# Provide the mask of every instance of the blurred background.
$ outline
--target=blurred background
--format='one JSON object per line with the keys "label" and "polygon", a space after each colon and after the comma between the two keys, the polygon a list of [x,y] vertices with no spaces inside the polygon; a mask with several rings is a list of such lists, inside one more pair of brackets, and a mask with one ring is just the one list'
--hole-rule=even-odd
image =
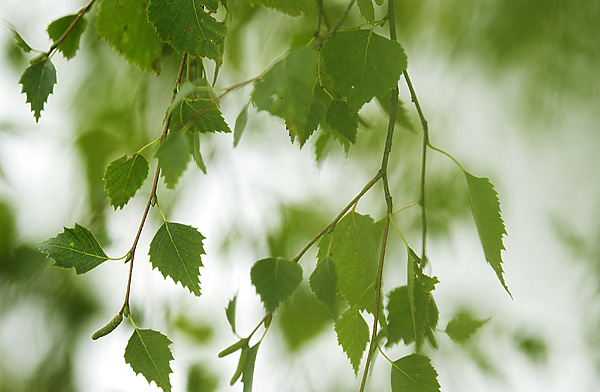
{"label": "blurred background", "polygon": [[[427,178],[430,273],[441,280],[434,293],[440,312],[439,350],[428,349],[444,391],[596,391],[600,381],[600,154],[600,80],[600,1],[397,1],[398,36],[409,57],[409,71],[429,124],[431,142],[452,154],[474,175],[489,177],[498,191],[508,235],[503,253],[505,278],[515,300],[506,294],[485,259],[469,210],[465,178],[449,159],[430,151]],[[7,25],[0,28],[0,392],[42,391],[158,391],[124,364],[123,352],[132,328],[126,323],[98,342],[89,336],[119,311],[125,291],[128,265],[109,261],[83,277],[51,266],[35,245],[78,223],[90,228],[111,258],[125,254],[133,241],[150,188],[150,179],[123,210],[112,211],[101,181],[108,163],[125,154],[131,154],[160,134],[179,62],[178,55],[165,48],[159,76],[139,70],[117,55],[95,30],[96,6],[88,15],[88,25],[76,57],[67,61],[59,54],[53,57],[59,79],[37,125],[17,83],[30,58],[18,48]],[[146,256],[149,242],[162,220],[154,211],[150,216],[137,251],[131,300],[138,326],[163,331],[173,342],[172,391],[240,391],[243,385],[227,386],[237,363],[237,354],[219,360],[216,353],[236,340],[226,321],[224,308],[237,293],[237,330],[245,337],[263,317],[263,308],[248,278],[253,261],[270,256],[292,257],[354,197],[379,168],[386,127],[385,113],[373,102],[362,108],[358,142],[347,151],[335,141],[315,147],[316,135],[301,149],[290,141],[282,121],[250,109],[248,127],[235,150],[232,135],[203,135],[201,149],[209,173],[205,176],[191,163],[174,191],[166,190],[161,179],[158,196],[169,220],[194,226],[206,237],[201,282],[203,296],[197,298],[151,269]],[[257,356],[254,391],[355,391],[359,384],[333,332],[332,319],[303,285],[278,312]],[[304,16],[293,17],[236,0],[218,86],[225,87],[258,75],[293,45],[306,43],[314,31],[317,17],[314,3]],[[396,208],[418,197],[421,136],[419,122],[402,79],[401,94],[409,119],[396,132],[389,172]],[[51,44],[44,29],[53,20],[81,9],[83,1],[0,2],[0,19],[13,26],[34,49],[47,50]],[[462,311],[489,322],[465,344],[455,344],[442,332],[449,320]],[[405,283],[406,252],[394,232],[385,271],[384,292]],[[394,217],[414,249],[420,249],[420,214],[415,206]],[[230,127],[249,98],[250,85],[225,97],[221,108]],[[356,211],[380,219],[384,213],[382,189],[377,185],[360,202]],[[368,390],[389,390],[389,363],[377,356]],[[314,249],[301,259],[306,281],[316,262]],[[346,2],[324,1],[327,15],[339,15]],[[412,347],[394,346],[387,353],[394,360],[411,353]],[[362,23],[357,9],[353,9],[345,25],[349,27]],[[153,149],[144,153],[154,168]],[[210,77],[215,66],[206,61]]]}

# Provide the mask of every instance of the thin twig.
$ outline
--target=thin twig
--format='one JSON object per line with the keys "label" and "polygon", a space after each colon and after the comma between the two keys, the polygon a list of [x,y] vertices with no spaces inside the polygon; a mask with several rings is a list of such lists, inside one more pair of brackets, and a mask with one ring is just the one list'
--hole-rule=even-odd
{"label": "thin twig", "polygon": [[59,39],[52,44],[49,50],[45,53],[47,57],[60,45],[72,30],[77,23],[83,16],[86,12],[87,13],[95,1],[96,0],[91,0],[78,14],[76,17],[66,30]]}
{"label": "thin twig", "polygon": [[292,261],[297,263],[300,259],[317,240],[329,230],[336,225],[341,218],[346,214],[349,209],[359,201],[362,196],[377,183],[382,176],[382,172],[380,170],[363,188],[359,194],[343,209],[333,221],[319,232],[300,252]]}
{"label": "thin twig", "polygon": [[[122,314],[124,310],[129,304],[135,252],[152,203],[155,198],[160,174],[160,166],[157,165],[153,182],[152,189],[141,220],[140,224],[130,251],[131,256],[130,260],[128,280],[124,303],[119,313]],[[183,53],[182,60],[179,69],[175,84],[178,87],[181,81],[185,64],[186,64],[187,54]],[[167,115],[161,138],[164,141],[168,132],[171,114]],[[174,90],[171,100],[171,104],[175,98],[177,89]]]}
{"label": "thin twig", "polygon": [[[381,297],[383,274],[383,270],[391,216],[393,212],[393,202],[389,187],[387,170],[388,166],[389,156],[391,152],[397,112],[398,97],[399,91],[397,86],[392,90],[390,115],[385,145],[380,172],[382,177],[385,198],[387,210],[383,233],[382,243],[376,283],[376,295],[375,310],[371,338],[361,384],[359,391],[363,392],[365,388],[373,353],[376,347],[379,317],[381,302]],[[390,21],[390,40],[397,41],[395,22],[394,9],[394,0],[388,0],[388,18]]]}

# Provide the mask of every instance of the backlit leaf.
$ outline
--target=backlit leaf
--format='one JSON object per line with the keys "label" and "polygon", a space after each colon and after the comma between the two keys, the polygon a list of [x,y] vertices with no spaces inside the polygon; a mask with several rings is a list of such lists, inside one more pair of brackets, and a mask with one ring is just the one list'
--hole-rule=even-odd
{"label": "backlit leaf", "polygon": [[356,374],[357,375],[363,353],[369,340],[369,328],[357,307],[352,307],[344,312],[336,322],[334,328],[336,332],[339,345],[341,346],[348,357]]}
{"label": "backlit leaf", "polygon": [[162,53],[162,43],[153,26],[147,21],[147,0],[102,0],[99,6],[96,25],[100,37],[105,38],[113,48],[129,62],[136,65],[146,71],[160,72],[158,61]]}
{"label": "backlit leaf", "polygon": [[171,384],[169,378],[170,373],[172,373],[169,363],[173,358],[169,345],[173,343],[166,336],[159,332],[149,329],[135,329],[129,340],[124,354],[125,362],[129,364],[136,374],[142,374],[149,383],[153,381],[165,392],[171,391]]}
{"label": "backlit leaf", "polygon": [[340,31],[326,40],[322,49],[322,53],[327,73],[331,76],[334,87],[346,97],[351,107],[358,109],[365,103],[369,102],[374,96],[395,87],[402,72],[407,67],[407,58],[401,45],[375,33],[371,30],[355,30],[353,31]]}
{"label": "backlit leaf", "polygon": [[309,279],[311,289],[319,300],[326,305],[332,315],[336,315],[336,299],[338,283],[337,269],[334,261],[332,257],[327,257],[321,260],[320,260]]}
{"label": "backlit leaf", "polygon": [[183,99],[180,105],[174,108],[171,114],[170,129],[178,130],[184,127],[192,131],[204,133],[213,132],[221,132],[230,133],[231,131],[228,125],[225,121],[219,108],[211,99]]}
{"label": "backlit leaf", "polygon": [[129,199],[133,197],[137,191],[142,185],[148,174],[149,169],[147,160],[140,154],[136,153],[129,158],[125,155],[110,163],[104,175],[105,188],[111,201],[111,205],[116,209],[121,208],[128,203]]}
{"label": "backlit leaf", "polygon": [[392,392],[440,392],[440,386],[437,380],[438,374],[431,364],[429,357],[418,354],[411,354],[392,363],[391,380],[391,386]]}
{"label": "backlit leaf", "polygon": [[420,347],[425,337],[427,337],[435,348],[436,344],[433,333],[438,321],[438,311],[431,293],[435,288],[435,284],[439,283],[438,277],[430,277],[424,274],[421,268],[421,261],[412,249],[408,248],[408,297],[414,326],[416,347]]}
{"label": "backlit leaf", "polygon": [[31,103],[31,108],[37,123],[41,115],[44,104],[47,100],[49,95],[53,92],[53,88],[57,81],[56,75],[56,71],[54,66],[48,57],[43,56],[40,60],[35,62],[25,69],[18,83],[23,85],[21,93],[25,93],[27,97],[26,102]]}
{"label": "backlit leaf", "polygon": [[328,107],[326,114],[326,120],[329,125],[340,134],[349,140],[351,142],[355,144],[358,125],[358,115],[357,111],[350,108],[347,102],[340,100],[333,100]]}
{"label": "backlit leaf", "polygon": [[164,177],[167,188],[173,189],[182,174],[185,170],[190,159],[190,148],[188,139],[183,131],[169,133],[166,140],[161,144],[155,155],[157,157],[159,166],[161,169],[161,175]]}
{"label": "backlit leaf", "polygon": [[[86,27],[87,23],[85,17],[81,17],[73,27],[69,33],[57,48],[67,59],[74,57],[79,47],[80,38]],[[65,16],[54,21],[48,26],[47,31],[51,40],[55,42],[59,40],[77,16],[76,14]]]}
{"label": "backlit leaf", "polygon": [[221,43],[228,32],[226,25],[214,19],[204,8],[206,4],[214,6],[214,1],[190,0],[151,0],[148,9],[148,19],[155,27],[161,40],[167,43],[180,53],[187,53],[192,56],[207,57],[219,62],[223,56]]}
{"label": "backlit leaf", "polygon": [[460,311],[453,319],[449,321],[445,331],[452,340],[458,343],[464,343],[480,328],[490,320],[489,318],[484,320],[474,318],[468,311]]}
{"label": "backlit leaf", "polygon": [[262,300],[267,311],[272,312],[278,307],[280,303],[289,297],[299,285],[302,280],[302,269],[299,264],[292,261],[279,258],[268,258],[257,261],[251,269],[251,280]]}
{"label": "backlit leaf", "polygon": [[495,271],[498,278],[508,294],[512,296],[504,280],[502,264],[501,251],[505,249],[503,242],[503,236],[507,234],[501,215],[500,205],[497,193],[488,178],[484,178],[476,177],[465,171],[465,175],[467,180],[469,191],[469,196],[474,219],[484,251],[486,259]]}
{"label": "backlit leaf", "polygon": [[374,314],[375,304],[375,281],[377,273],[379,258],[378,252],[379,244],[379,236],[372,218],[367,215],[361,215],[351,211],[337,223],[332,233],[326,233],[319,242],[318,258],[323,259],[329,256],[335,261],[339,283],[339,291],[350,306],[358,306]]}
{"label": "backlit leaf", "polygon": [[202,243],[204,236],[193,227],[177,223],[168,222],[164,222],[155,235],[150,245],[149,256],[153,267],[158,269],[164,277],[170,276],[175,283],[179,282],[191,292],[197,296],[200,296],[199,267],[202,267],[201,255],[205,254]]}
{"label": "backlit leaf", "polygon": [[76,223],[74,228],[68,228],[64,227],[64,232],[54,237],[39,244],[39,249],[49,257],[55,260],[54,266],[70,269],[74,267],[77,274],[83,274],[91,270],[106,261],[108,257],[105,253],[95,237],[88,229]]}
{"label": "backlit leaf", "polygon": [[271,67],[264,75],[262,79],[255,82],[251,97],[255,107],[259,110],[265,110],[272,114],[285,120],[286,126],[293,141],[297,138],[302,146],[317,127],[325,112],[322,104],[317,101],[313,91],[315,87],[317,78],[317,65],[318,57],[317,52],[309,48],[298,48],[290,51],[286,56]]}

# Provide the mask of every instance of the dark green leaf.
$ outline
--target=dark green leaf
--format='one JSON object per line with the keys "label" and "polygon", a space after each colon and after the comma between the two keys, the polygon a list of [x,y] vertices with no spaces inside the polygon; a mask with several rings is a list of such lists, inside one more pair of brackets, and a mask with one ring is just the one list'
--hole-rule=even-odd
{"label": "dark green leaf", "polygon": [[248,119],[248,104],[246,104],[239,114],[236,120],[234,130],[233,146],[236,147],[241,139],[243,133],[246,127]]}
{"label": "dark green leaf", "polygon": [[371,30],[356,30],[352,31],[340,31],[326,40],[322,49],[322,53],[327,73],[331,76],[334,87],[346,97],[351,107],[358,109],[365,103],[370,101],[374,96],[395,87],[402,72],[407,67],[407,59],[402,46],[398,43],[376,34]]}
{"label": "dark green leaf", "polygon": [[372,0],[357,0],[357,4],[359,8],[361,15],[369,22],[374,22],[375,17],[374,13],[374,9],[373,5]]}
{"label": "dark green leaf", "polygon": [[237,293],[229,302],[227,308],[225,309],[226,311],[226,317],[231,328],[233,333],[236,333],[236,320],[235,322],[236,317],[236,313]]}
{"label": "dark green leaf", "polygon": [[190,148],[188,139],[184,132],[171,132],[159,148],[156,153],[161,171],[161,175],[164,177],[167,188],[173,189],[186,168],[190,158]]}
{"label": "dark green leaf", "polygon": [[170,276],[176,282],[181,282],[183,286],[188,288],[195,296],[200,296],[199,268],[202,266],[201,255],[205,254],[202,243],[204,236],[193,227],[177,223],[168,222],[164,222],[155,235],[150,245],[149,253],[151,262],[154,268],[158,268],[164,277]]}
{"label": "dark green leaf", "polygon": [[243,372],[242,378],[242,382],[244,385],[243,392],[252,392],[253,376],[256,359],[257,354],[260,344],[260,340],[257,344],[250,348],[248,356]]}
{"label": "dark green leaf", "polygon": [[187,53],[192,56],[207,57],[219,62],[223,56],[221,43],[228,32],[225,24],[217,21],[204,9],[205,1],[199,0],[151,0],[148,9],[148,20],[155,26],[161,40],[169,44],[180,53]]}
{"label": "dark green leaf", "polygon": [[339,100],[333,100],[328,107],[325,118],[327,122],[333,129],[353,143],[355,143],[356,139],[358,124],[358,115],[357,111],[350,108],[347,102]]}
{"label": "dark green leaf", "polygon": [[375,294],[374,283],[376,278],[379,260],[378,251],[380,237],[376,229],[373,219],[369,216],[351,212],[337,223],[332,233],[326,233],[319,242],[318,258],[323,259],[329,256],[335,261],[339,283],[339,290],[350,306],[358,306],[374,314],[375,306]]}
{"label": "dark green leaf", "polygon": [[184,127],[189,130],[203,133],[214,132],[221,132],[230,133],[231,131],[224,119],[220,110],[213,100],[207,99],[183,99],[180,105],[174,108],[171,114],[171,118],[169,127],[173,130],[178,130]]}
{"label": "dark green leaf", "polygon": [[270,68],[264,75],[262,79],[255,82],[251,95],[253,103],[258,110],[265,110],[276,116],[284,119],[292,141],[298,138],[300,145],[304,144],[317,127],[325,112],[322,106],[315,97],[313,91],[315,87],[317,78],[317,65],[318,57],[317,52],[309,48],[292,49],[285,57]]}
{"label": "dark green leaf", "polygon": [[129,158],[125,155],[114,161],[108,166],[104,175],[105,188],[111,201],[111,205],[116,209],[121,208],[128,203],[129,199],[133,197],[137,191],[142,185],[147,176],[149,168],[147,160],[140,154],[136,153]]}
{"label": "dark green leaf", "polygon": [[341,346],[348,357],[356,374],[358,374],[361,359],[369,340],[369,328],[357,307],[352,307],[344,312],[336,322],[334,328],[336,332],[339,345]]}
{"label": "dark green leaf", "polygon": [[293,16],[297,16],[309,10],[312,5],[312,0],[250,0],[250,3],[276,9],[276,10]]}
{"label": "dark green leaf", "polygon": [[290,296],[302,281],[302,269],[299,264],[292,261],[279,258],[268,258],[257,261],[251,269],[251,280],[262,300],[267,311],[272,312],[278,307],[280,303]]}
{"label": "dark green leaf", "polygon": [[327,257],[321,260],[309,278],[310,286],[312,290],[320,301],[327,306],[332,315],[336,315],[336,307],[337,299],[336,299],[338,284],[338,279],[336,265],[332,257]]}
{"label": "dark green leaf", "polygon": [[112,47],[129,62],[136,65],[146,71],[160,72],[158,61],[162,54],[162,42],[158,37],[154,28],[147,20],[147,0],[102,0],[99,6],[96,24],[99,35],[107,40]]}
{"label": "dark green leaf", "polygon": [[482,178],[476,177],[465,171],[465,175],[467,180],[469,191],[469,196],[474,219],[484,251],[486,259],[497,274],[498,278],[508,294],[512,296],[505,282],[503,275],[501,251],[505,249],[503,242],[503,236],[507,234],[501,215],[500,205],[497,193],[488,178]]}
{"label": "dark green leaf", "polygon": [[[58,50],[68,59],[74,57],[79,47],[80,38],[86,27],[87,23],[85,17],[81,17],[58,47]],[[78,15],[77,14],[71,15],[65,16],[54,21],[48,26],[47,31],[50,38],[54,42],[58,41]]]}
{"label": "dark green leaf", "polygon": [[480,328],[490,320],[490,318],[483,320],[474,318],[468,311],[460,311],[453,319],[449,321],[445,331],[452,340],[458,343],[464,343]]}
{"label": "dark green leaf", "polygon": [[83,274],[91,270],[106,261],[108,257],[92,233],[86,228],[76,223],[74,228],[68,228],[64,227],[64,232],[54,237],[39,244],[39,249],[49,257],[55,260],[54,266],[70,269],[74,267],[77,274]]}
{"label": "dark green leaf", "polygon": [[408,248],[408,297],[414,326],[416,347],[417,345],[418,349],[427,335],[434,348],[436,345],[433,333],[438,321],[438,311],[431,293],[435,288],[435,284],[439,283],[438,277],[430,277],[424,274],[421,268],[421,261],[412,249]]}
{"label": "dark green leaf", "polygon": [[165,392],[171,391],[171,386],[169,376],[172,372],[169,363],[173,358],[169,345],[173,343],[165,336],[160,332],[149,329],[135,329],[129,340],[124,354],[125,362],[129,364],[136,374],[142,374],[149,383],[153,381]]}
{"label": "dark green leaf", "polygon": [[22,89],[21,93],[25,93],[28,99],[25,101],[31,103],[31,109],[37,122],[41,116],[44,104],[47,100],[49,95],[53,92],[53,88],[57,81],[56,75],[56,71],[54,66],[48,57],[43,57],[29,66],[23,73],[19,81],[22,85]]}
{"label": "dark green leaf", "polygon": [[440,392],[440,386],[437,380],[438,374],[431,364],[429,357],[418,354],[411,354],[392,363],[391,380],[391,386],[392,392]]}

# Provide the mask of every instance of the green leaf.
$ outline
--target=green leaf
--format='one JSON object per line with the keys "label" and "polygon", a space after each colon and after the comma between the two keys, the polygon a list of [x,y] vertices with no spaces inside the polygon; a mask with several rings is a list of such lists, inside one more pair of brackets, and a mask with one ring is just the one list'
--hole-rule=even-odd
{"label": "green leaf", "polygon": [[173,189],[186,168],[190,158],[190,148],[188,139],[184,133],[185,132],[171,132],[160,146],[155,155],[158,160],[158,164],[161,169],[161,175],[164,177],[167,188]]}
{"label": "green leaf", "polygon": [[408,286],[401,286],[391,291],[388,295],[389,300],[387,305],[388,315],[388,337],[387,346],[397,343],[401,340],[407,345],[414,341],[415,336],[413,320],[408,294]]}
{"label": "green leaf", "polygon": [[242,378],[242,382],[244,385],[243,392],[252,392],[253,376],[256,359],[257,354],[260,344],[260,340],[257,344],[250,348],[246,362],[244,368]]}
{"label": "green leaf", "polygon": [[158,268],[164,277],[170,276],[175,283],[180,282],[183,286],[188,288],[191,293],[200,296],[199,267],[202,267],[201,255],[205,254],[202,243],[204,236],[193,227],[177,223],[168,222],[164,222],[155,235],[150,245],[149,253],[151,262],[154,268]]}
{"label": "green leaf", "polygon": [[501,251],[505,249],[503,242],[503,236],[507,234],[501,215],[500,205],[498,195],[489,179],[485,178],[476,177],[469,173],[464,171],[466,179],[468,184],[470,201],[474,219],[484,251],[486,259],[496,273],[501,283],[509,295],[512,296],[505,282],[503,275]]}
{"label": "green leaf", "polygon": [[333,100],[328,107],[325,118],[327,122],[333,129],[353,143],[356,142],[358,123],[358,115],[357,111],[350,108],[347,102],[340,100]]}
{"label": "green leaf", "polygon": [[392,392],[440,392],[440,386],[437,380],[438,374],[431,364],[429,357],[418,354],[411,354],[392,363],[391,380],[391,386]]}
{"label": "green leaf", "polygon": [[178,130],[184,127],[189,130],[203,133],[214,132],[221,132],[230,133],[231,131],[224,119],[220,110],[213,100],[209,99],[186,99],[182,100],[181,104],[174,108],[171,114],[171,118],[169,127],[173,130]]}
{"label": "green leaf", "polygon": [[207,173],[207,169],[203,160],[200,150],[200,134],[196,132],[195,133],[187,132],[186,131],[186,135],[191,156],[199,169],[205,174]]}
{"label": "green leaf", "polygon": [[377,231],[373,219],[369,216],[351,212],[337,223],[332,233],[326,233],[319,242],[318,258],[323,259],[329,256],[335,261],[339,283],[339,290],[350,306],[358,306],[373,314],[375,309],[375,291],[374,284],[377,274],[379,259],[378,251],[380,236]]}
{"label": "green leaf", "polygon": [[292,261],[279,258],[267,258],[258,261],[254,264],[251,270],[251,280],[263,302],[267,312],[273,312],[279,305],[283,301],[290,296],[302,281],[302,269],[300,265]]}
{"label": "green leaf", "polygon": [[255,82],[251,97],[255,107],[259,110],[265,110],[273,115],[284,119],[292,141],[296,139],[303,145],[317,127],[325,112],[323,104],[319,102],[315,96],[314,91],[317,85],[317,68],[318,56],[317,52],[309,48],[298,48],[292,50],[281,60],[276,63],[264,74],[262,79]]}
{"label": "green leaf", "polygon": [[149,169],[147,160],[140,154],[136,153],[129,158],[125,155],[110,163],[104,175],[105,188],[111,201],[111,205],[116,209],[121,208],[128,203],[129,199],[133,197],[137,191],[142,185],[148,174]]}
{"label": "green leaf", "polygon": [[421,261],[412,249],[408,248],[408,297],[413,321],[416,347],[420,347],[426,335],[435,348],[437,345],[433,333],[438,321],[438,311],[431,293],[435,288],[435,284],[439,283],[438,277],[430,277],[424,274],[421,268]]}
{"label": "green leaf", "polygon": [[180,53],[187,53],[192,56],[205,57],[218,61],[222,59],[222,48],[221,43],[228,32],[226,24],[217,21],[203,9],[207,1],[197,0],[151,0],[148,9],[148,19],[155,27],[161,40],[167,43]]}
{"label": "green leaf", "polygon": [[99,36],[107,40],[113,49],[131,63],[136,65],[143,70],[159,73],[160,69],[158,62],[162,54],[163,43],[159,38],[154,28],[147,20],[147,0],[101,0],[97,16],[96,25]]}
{"label": "green leaf", "polygon": [[326,40],[322,49],[322,55],[324,60],[326,71],[331,77],[335,88],[341,92],[348,100],[351,107],[358,109],[365,103],[369,102],[375,95],[395,87],[403,70],[407,68],[407,58],[401,45],[396,42],[383,37],[370,30],[356,30],[352,31],[340,31]]}
{"label": "green leaf", "polygon": [[[406,109],[402,100],[398,99],[397,107],[396,112],[396,125],[407,130],[412,132],[416,132],[416,129]],[[379,95],[376,97],[377,101],[384,112],[388,116],[390,115],[391,101],[391,89],[385,94]]]}
{"label": "green leaf", "polygon": [[336,320],[334,328],[336,332],[339,345],[341,346],[349,359],[357,376],[363,353],[369,340],[369,328],[357,307],[353,307],[343,312],[340,319]]}
{"label": "green leaf", "polygon": [[225,309],[226,311],[226,317],[231,328],[233,333],[235,334],[236,332],[236,321],[235,319],[236,313],[237,293],[229,302],[227,308]]}
{"label": "green leaf", "polygon": [[293,16],[297,16],[301,14],[301,13],[305,13],[311,8],[312,4],[312,0],[250,0],[250,3],[254,5],[261,5],[269,8],[273,8],[279,11]]}
{"label": "green leaf", "polygon": [[141,373],[149,383],[153,381],[165,392],[171,391],[171,386],[169,376],[172,372],[169,363],[173,358],[169,345],[173,343],[165,336],[160,332],[149,329],[138,329],[136,328],[130,338],[126,347],[124,356],[125,362],[129,364],[137,375]]}
{"label": "green leaf", "polygon": [[39,249],[49,257],[55,260],[54,266],[70,269],[74,267],[77,274],[83,274],[91,270],[106,261],[108,257],[92,233],[86,228],[76,223],[74,228],[68,228],[64,227],[64,232],[39,244]]}
{"label": "green leaf", "polygon": [[230,381],[230,385],[233,385],[239,378],[242,374],[244,370],[249,354],[249,348],[247,339],[241,340],[242,344],[240,356],[236,369]]}
{"label": "green leaf", "polygon": [[237,147],[245,129],[247,125],[248,119],[248,104],[246,104],[239,114],[236,120],[234,130],[233,147]]}
{"label": "green leaf", "polygon": [[31,103],[31,108],[37,123],[41,115],[44,104],[47,100],[49,95],[53,92],[53,88],[57,81],[56,74],[56,70],[49,57],[43,56],[40,60],[33,63],[23,72],[18,84],[22,84],[22,89],[21,93],[25,93],[27,97],[27,102]]}
{"label": "green leaf", "polygon": [[[58,50],[68,59],[74,57],[78,49],[81,36],[85,30],[87,23],[85,17],[81,17],[58,47]],[[47,27],[47,32],[51,40],[55,42],[59,40],[71,24],[76,18],[78,14],[65,16],[54,21]]]}
{"label": "green leaf", "polygon": [[33,50],[26,42],[19,33],[15,30],[13,26],[7,23],[6,23],[9,29],[10,29],[17,44],[24,52],[28,53]]}
{"label": "green leaf", "polygon": [[309,279],[311,289],[319,300],[320,301],[327,306],[332,315],[336,315],[336,308],[337,299],[336,299],[338,284],[338,279],[336,266],[332,257],[325,257],[324,259],[320,260]]}
{"label": "green leaf", "polygon": [[476,319],[468,311],[460,311],[453,319],[449,321],[445,331],[452,340],[458,343],[464,343],[480,328],[490,320],[490,318],[484,320]]}
{"label": "green leaf", "polygon": [[359,8],[361,14],[367,21],[371,23],[375,21],[374,9],[373,5],[372,0],[357,0],[357,4]]}

